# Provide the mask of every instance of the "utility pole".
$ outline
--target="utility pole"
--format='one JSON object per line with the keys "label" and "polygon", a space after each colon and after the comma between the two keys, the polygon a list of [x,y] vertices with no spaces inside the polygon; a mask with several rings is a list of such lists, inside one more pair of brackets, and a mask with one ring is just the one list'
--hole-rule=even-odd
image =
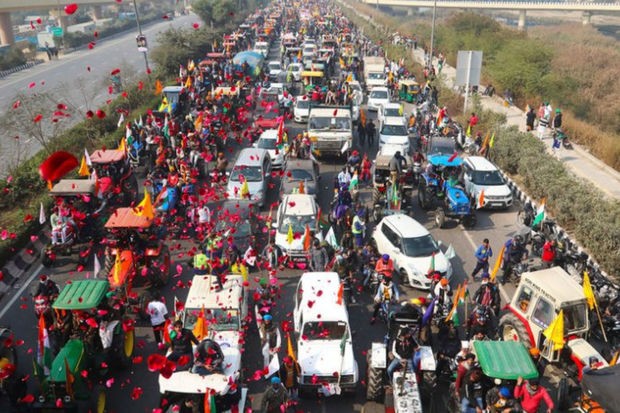
{"label": "utility pole", "polygon": [[427,66],[431,69],[434,49],[434,35],[436,18],[437,0],[434,0],[434,4],[432,18],[431,42],[430,46],[429,57],[427,62]]}
{"label": "utility pole", "polygon": [[145,65],[147,74],[150,74],[150,70],[149,65],[147,53],[148,52],[146,38],[142,33],[138,10],[136,0],[133,0],[133,3],[138,31],[137,42],[138,46],[138,50],[143,53],[145,61]]}

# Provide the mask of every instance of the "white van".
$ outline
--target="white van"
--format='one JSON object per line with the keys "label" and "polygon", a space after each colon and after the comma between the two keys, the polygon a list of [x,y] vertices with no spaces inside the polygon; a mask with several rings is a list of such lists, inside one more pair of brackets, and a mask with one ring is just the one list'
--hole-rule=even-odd
{"label": "white van", "polygon": [[289,194],[284,197],[277,210],[276,221],[272,224],[276,229],[275,242],[276,246],[296,264],[307,264],[308,252],[304,250],[304,236],[294,238],[290,244],[288,240],[289,229],[295,234],[304,234],[307,225],[311,232],[317,233],[318,225],[317,220],[318,208],[314,195],[304,194]]}
{"label": "white van", "polygon": [[482,191],[484,191],[484,208],[490,208],[507,209],[512,205],[513,199],[512,192],[499,170],[495,165],[485,158],[480,156],[470,156],[465,159],[462,166],[462,180],[467,194],[473,199],[478,200]]}
{"label": "white van", "polygon": [[[332,394],[342,391],[354,393],[359,379],[358,365],[354,356],[347,308],[344,302],[339,303],[338,294],[340,287],[340,280],[338,274],[334,272],[310,272],[302,275],[295,291],[294,328],[297,335],[297,360],[300,366],[299,389],[303,391],[323,392],[328,391]],[[335,388],[339,380],[339,389]]]}
{"label": "white van", "polygon": [[[244,148],[240,152],[228,179],[227,189],[228,199],[241,199],[247,196],[252,201],[258,204],[259,207],[263,207],[265,203],[267,191],[272,169],[272,165],[270,156],[267,150],[259,148]],[[249,193],[248,195],[243,194],[243,179],[247,180]]]}

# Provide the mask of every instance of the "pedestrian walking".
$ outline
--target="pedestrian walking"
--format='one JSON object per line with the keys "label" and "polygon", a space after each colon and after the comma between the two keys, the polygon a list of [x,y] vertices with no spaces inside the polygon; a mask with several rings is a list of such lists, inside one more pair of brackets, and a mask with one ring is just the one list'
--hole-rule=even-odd
{"label": "pedestrian walking", "polygon": [[271,378],[271,384],[264,393],[261,403],[261,413],[280,413],[286,411],[288,400],[288,394],[287,389],[283,386],[280,378],[275,376]]}
{"label": "pedestrian walking", "polygon": [[526,130],[529,132],[534,130],[534,126],[536,118],[536,114],[533,107],[532,107],[528,105],[528,109],[525,116],[526,116]]}
{"label": "pedestrian walking", "polygon": [[365,145],[366,135],[366,129],[363,124],[362,122],[358,122],[357,129],[358,136],[358,140],[360,147]]}
{"label": "pedestrian walking", "polygon": [[366,137],[368,141],[368,146],[370,147],[374,146],[374,141],[376,134],[376,127],[372,119],[371,119],[367,121],[366,130]]}
{"label": "pedestrian walking", "polygon": [[298,397],[298,380],[300,372],[300,366],[294,359],[289,356],[284,356],[282,364],[279,371],[279,377],[283,385],[287,389],[289,399],[296,400]]}
{"label": "pedestrian walking", "polygon": [[475,280],[476,275],[482,270],[484,272],[488,272],[489,264],[489,258],[493,256],[493,253],[489,243],[489,239],[485,238],[482,243],[475,252],[475,257],[477,261],[476,265],[474,269],[471,274],[471,278]]}
{"label": "pedestrian walking", "polygon": [[147,305],[147,312],[150,318],[151,323],[155,340],[157,345],[163,345],[162,332],[168,318],[168,311],[166,306],[162,297],[155,296]]}

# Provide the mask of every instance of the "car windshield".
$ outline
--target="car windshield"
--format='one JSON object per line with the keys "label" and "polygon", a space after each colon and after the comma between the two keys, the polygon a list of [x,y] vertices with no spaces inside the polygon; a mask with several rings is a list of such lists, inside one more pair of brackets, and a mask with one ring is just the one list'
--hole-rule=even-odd
{"label": "car windshield", "polygon": [[281,65],[278,63],[270,63],[269,66],[270,69],[277,70],[281,70]]}
{"label": "car windshield", "polygon": [[399,135],[403,136],[408,134],[406,127],[402,125],[384,125],[381,131],[382,136],[383,135]]}
{"label": "car windshield", "polygon": [[437,155],[437,154],[444,155],[451,155],[455,152],[455,148],[454,144],[444,143],[433,143],[435,144],[431,144],[431,147],[428,153],[430,154]]}
{"label": "car windshield", "polygon": [[347,324],[344,322],[329,321],[327,322],[306,322],[303,327],[302,336],[306,340],[342,340],[347,331]]}
{"label": "car windshield", "polygon": [[232,229],[235,229],[230,235],[236,239],[243,238],[247,237],[251,235],[251,226],[249,220],[237,221],[233,222],[225,217],[221,217],[216,224],[216,231],[224,233]]}
{"label": "car windshield", "polygon": [[[288,181],[313,181],[313,177],[311,173],[309,171],[301,169],[293,169],[287,171],[287,177]],[[290,177],[289,175],[290,172]]]}
{"label": "car windshield", "polygon": [[388,95],[387,91],[381,90],[372,90],[369,97],[375,99],[388,99]]}
{"label": "car windshield", "polygon": [[581,331],[586,328],[587,324],[587,316],[585,304],[581,303],[579,304],[572,305],[563,308],[564,312],[564,324],[567,332],[572,332]]}
{"label": "car windshield", "polygon": [[235,166],[230,176],[230,180],[240,182],[240,176],[242,176],[249,182],[260,182],[263,176],[261,168],[257,166]]}
{"label": "car windshield", "polygon": [[298,109],[299,108],[301,109],[305,109],[309,108],[310,104],[311,103],[307,100],[299,100],[296,105]]}
{"label": "car windshield", "polygon": [[286,215],[282,220],[279,226],[279,232],[282,234],[288,234],[289,227],[293,227],[292,228],[293,233],[304,234],[306,225],[311,229],[309,230],[314,230],[316,226],[316,215]]}
{"label": "car windshield", "polygon": [[438,245],[431,235],[429,234],[424,236],[419,237],[407,238],[403,238],[403,251],[406,256],[413,257],[423,257],[430,256],[434,253],[440,252]]}
{"label": "car windshield", "polygon": [[261,138],[258,140],[257,147],[259,148],[268,150],[272,149],[276,149],[277,145],[277,139],[265,138]]}
{"label": "car windshield", "polygon": [[380,80],[385,78],[385,74],[380,72],[372,72],[367,74],[369,79]]}
{"label": "car windshield", "polygon": [[386,108],[384,111],[384,117],[398,117],[402,116],[402,110],[399,108]]}
{"label": "car windshield", "polygon": [[309,130],[325,130],[329,129],[344,130],[350,130],[350,119],[342,117],[311,117],[309,121]]}
{"label": "car windshield", "polygon": [[[216,331],[237,331],[240,327],[238,310],[234,309],[225,309],[217,308],[215,309],[205,309],[205,317],[208,323],[209,329]],[[193,329],[201,313],[201,309],[185,309],[185,319],[183,324],[184,328],[191,330]]]}
{"label": "car windshield", "polygon": [[472,182],[477,185],[490,186],[496,186],[505,184],[504,180],[499,171],[495,170],[496,171],[473,171],[472,176]]}

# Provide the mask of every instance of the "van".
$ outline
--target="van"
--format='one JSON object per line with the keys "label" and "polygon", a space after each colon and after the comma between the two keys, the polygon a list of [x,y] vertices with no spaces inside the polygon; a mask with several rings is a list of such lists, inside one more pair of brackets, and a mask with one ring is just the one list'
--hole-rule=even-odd
{"label": "van", "polygon": [[512,192],[498,168],[491,162],[485,158],[480,156],[470,156],[464,160],[462,167],[462,175],[461,179],[464,185],[466,192],[470,198],[478,200],[482,191],[484,191],[484,199],[482,207],[486,208],[507,209],[512,205],[513,199]]}
{"label": "van", "polygon": [[343,299],[339,300],[340,280],[336,272],[308,272],[301,276],[295,292],[294,327],[297,337],[297,360],[300,366],[299,385],[300,392],[307,392],[337,394],[341,391],[354,393],[359,379],[358,365],[354,356],[347,307]]}
{"label": "van", "polygon": [[[240,152],[230,173],[228,180],[227,189],[228,199],[237,199],[248,198],[260,207],[265,206],[266,195],[269,180],[271,175],[272,169],[271,159],[267,150],[258,148],[244,148]],[[247,194],[244,185],[244,181],[247,182]]]}

